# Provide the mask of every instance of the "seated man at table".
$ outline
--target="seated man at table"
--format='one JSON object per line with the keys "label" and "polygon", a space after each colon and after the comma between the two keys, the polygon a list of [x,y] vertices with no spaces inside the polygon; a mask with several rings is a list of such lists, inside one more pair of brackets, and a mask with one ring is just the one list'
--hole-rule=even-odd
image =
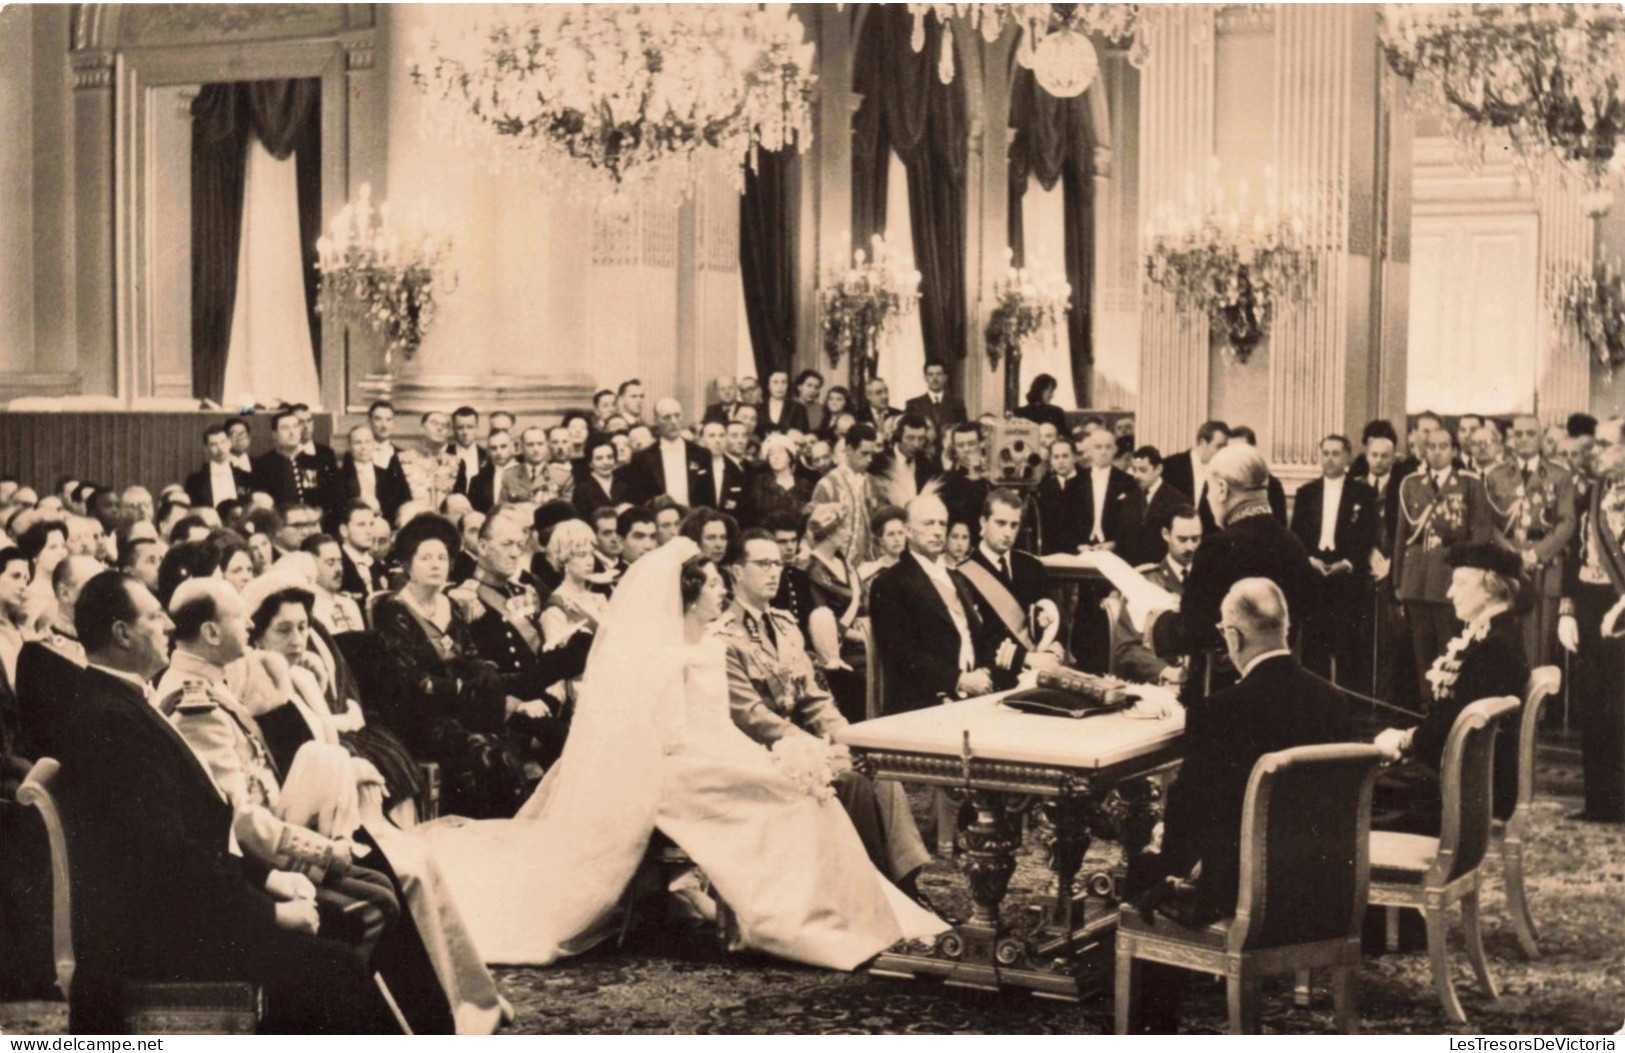
{"label": "seated man at table", "polygon": [[[1234,913],[1238,892],[1242,813],[1247,785],[1257,760],[1268,753],[1300,746],[1345,741],[1352,736],[1352,724],[1346,701],[1335,687],[1304,670],[1288,647],[1289,613],[1285,596],[1275,582],[1254,576],[1233,584],[1221,603],[1219,627],[1228,655],[1241,676],[1239,683],[1211,695],[1206,704],[1186,712],[1184,763],[1168,792],[1160,851],[1148,851],[1131,862],[1125,892],[1144,916],[1157,912],[1183,925],[1201,927]],[[1142,985],[1147,1029],[1159,1033],[1173,1029],[1177,1015],[1180,969],[1145,966]]]}
{"label": "seated man at table", "polygon": [[[767,747],[787,737],[806,735],[829,738],[848,726],[828,689],[820,684],[796,621],[789,613],[770,607],[785,567],[778,544],[765,529],[746,530],[730,572],[736,598],[712,631],[725,644],[730,703],[734,723],[749,737]],[[907,894],[917,899],[919,873],[930,857],[916,825],[903,786],[892,781],[878,783],[850,769],[839,776],[834,787],[875,866]]]}

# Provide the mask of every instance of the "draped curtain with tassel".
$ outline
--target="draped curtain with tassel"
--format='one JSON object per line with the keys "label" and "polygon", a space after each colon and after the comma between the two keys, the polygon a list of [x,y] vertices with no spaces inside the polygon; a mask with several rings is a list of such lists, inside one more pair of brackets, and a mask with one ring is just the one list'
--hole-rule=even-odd
{"label": "draped curtain with tassel", "polygon": [[740,198],[739,258],[746,316],[757,377],[766,378],[774,371],[792,369],[796,326],[793,175],[794,154],[787,151],[760,151],[755,172],[746,172],[744,195]]}
{"label": "draped curtain with tassel", "polygon": [[[872,235],[885,231],[887,164],[894,150],[907,171],[915,264],[921,275],[921,324],[927,354],[959,368],[966,354],[965,291],[967,120],[963,76],[944,84],[939,73],[941,28],[935,19],[927,19],[925,46],[917,52],[910,44],[914,21],[903,4],[871,7],[861,31],[854,71],[854,90],[863,100],[853,119],[852,237],[855,248],[866,247]],[[959,47],[952,47],[956,66]]]}
{"label": "draped curtain with tassel", "polygon": [[1010,149],[1008,215],[1009,242],[1018,267],[1024,264],[1025,238],[1022,202],[1031,179],[1049,191],[1059,182],[1062,187],[1065,219],[1063,255],[1067,279],[1072,289],[1068,326],[1068,338],[1078,407],[1088,407],[1093,357],[1090,296],[1094,263],[1093,170],[1094,139],[1086,93],[1070,99],[1057,99],[1038,85],[1032,71],[1017,67],[1013,83],[1009,123],[1013,133]]}
{"label": "draped curtain with tassel", "polygon": [[299,220],[308,324],[320,367],[320,320],[316,309],[319,284],[315,243],[321,234],[321,114],[319,78],[205,84],[192,105],[192,347],[194,395],[222,400],[237,288],[246,174],[251,137],[258,140],[277,161],[295,156]]}

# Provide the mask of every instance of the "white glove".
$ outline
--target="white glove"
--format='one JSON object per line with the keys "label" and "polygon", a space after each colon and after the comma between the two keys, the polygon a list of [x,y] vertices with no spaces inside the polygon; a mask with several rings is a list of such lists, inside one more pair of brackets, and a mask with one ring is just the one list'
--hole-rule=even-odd
{"label": "white glove", "polygon": [[1579,642],[1579,633],[1577,621],[1573,615],[1562,615],[1559,620],[1557,628],[1557,635],[1562,648],[1571,653],[1577,653]]}
{"label": "white glove", "polygon": [[287,871],[273,870],[267,875],[264,886],[266,892],[279,901],[313,900],[316,894],[314,885],[306,875]]}

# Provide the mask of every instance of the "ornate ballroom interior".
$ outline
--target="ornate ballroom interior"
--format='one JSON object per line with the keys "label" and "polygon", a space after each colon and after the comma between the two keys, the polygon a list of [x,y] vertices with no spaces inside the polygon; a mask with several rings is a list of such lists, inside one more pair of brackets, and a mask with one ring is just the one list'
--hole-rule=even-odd
{"label": "ornate ballroom interior", "polygon": [[[1406,438],[1417,415],[1538,418],[1544,426],[1625,414],[1621,322],[1589,335],[1564,310],[1564,289],[1594,271],[1618,308],[1625,232],[1625,145],[1573,163],[1436,106],[1393,57],[1401,38],[1375,4],[1008,5],[768,4],[788,69],[781,110],[736,154],[677,151],[659,164],[577,163],[484,112],[453,64],[470,60],[469,27],[516,12],[504,4],[40,4],[0,8],[0,472],[26,479],[192,471],[203,424],[254,406],[307,403],[318,435],[339,449],[376,399],[392,400],[404,439],[418,435],[418,415],[465,405],[545,426],[630,377],[700,420],[718,379],[820,370],[830,385],[883,377],[897,405],[923,392],[926,362],[942,362],[971,419],[1011,412],[1037,372],[1056,377],[1059,408],[1132,418],[1135,442],[1185,451],[1205,420],[1246,424],[1288,499],[1319,474],[1322,439],[1386,419]],[[600,950],[557,968],[495,971],[525,1033],[1112,1033],[1111,988],[1074,1004],[809,969],[729,953],[689,933],[629,951]],[[1538,960],[1521,954],[1496,875],[1488,878],[1485,932],[1501,998],[1467,997],[1471,1025],[1441,1017],[1425,953],[1366,960],[1363,1023],[1368,1033],[1603,1033],[1623,1010],[1625,828],[1561,823],[1582,793],[1577,729],[1563,705],[1562,726],[1543,741],[1528,886],[1546,946]],[[328,290],[338,262],[362,250],[434,281],[398,339]],[[838,287],[867,266],[909,285],[906,308],[857,337],[833,323]],[[1326,991],[1301,1006],[1271,987],[1266,1030],[1318,1034],[1336,1030]],[[1040,847],[1021,850],[1007,908],[1027,918],[1053,890]],[[63,1032],[66,1008],[39,1000],[0,1004],[0,1031]],[[1050,298],[1017,354],[996,326],[1005,297]],[[1224,988],[1197,985],[1186,997],[1188,1030],[1226,1029]],[[938,860],[924,882],[938,902],[969,909],[951,861]],[[1011,10],[1054,7],[1049,41]],[[1220,293],[1180,268],[1221,267]],[[661,17],[680,22],[705,5],[676,5]],[[1254,261],[1236,284],[1235,245]],[[474,78],[495,99],[510,88]],[[936,802],[914,795],[922,822]]]}

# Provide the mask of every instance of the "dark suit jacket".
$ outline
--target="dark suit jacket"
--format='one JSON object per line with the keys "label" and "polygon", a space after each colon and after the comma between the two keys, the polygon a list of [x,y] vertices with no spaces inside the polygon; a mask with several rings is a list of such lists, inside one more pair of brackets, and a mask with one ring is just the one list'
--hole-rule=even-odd
{"label": "dark suit jacket", "polygon": [[344,490],[336,465],[329,465],[320,457],[298,452],[292,460],[273,450],[253,459],[252,483],[254,489],[269,494],[278,506],[298,502],[325,510],[335,510],[342,501]]}
{"label": "dark suit jacket", "polygon": [[[1441,767],[1444,748],[1453,723],[1466,706],[1486,698],[1509,696],[1523,698],[1530,672],[1524,651],[1518,616],[1509,610],[1492,619],[1487,637],[1471,644],[1459,654],[1460,667],[1450,699],[1433,699],[1412,741],[1410,756],[1437,773]],[[1493,805],[1495,817],[1507,818],[1516,802],[1518,726],[1516,713],[1500,728],[1494,748]]]}
{"label": "dark suit jacket", "polygon": [[[659,441],[655,445],[635,454],[628,465],[626,477],[629,485],[629,499],[634,503],[641,504],[668,491]],[[688,469],[688,489],[691,505],[705,504],[707,498],[715,499],[711,481],[710,453],[698,444],[691,441],[684,441]]]}
{"label": "dark suit jacket", "polygon": [[43,757],[59,757],[70,730],[64,722],[69,714],[82,670],[78,664],[41,640],[24,642],[17,659],[16,695],[18,703],[19,734],[12,748],[16,755],[31,760]]}
{"label": "dark suit jacket", "polygon": [[[998,578],[1012,593],[1025,610],[1030,611],[1033,605],[1046,596],[1044,566],[1039,560],[1027,553],[1013,549],[1007,554],[1011,565],[1012,577],[1007,577],[987,559],[979,544],[972,550],[969,558]],[[978,593],[979,606],[988,614],[992,614],[991,607],[983,604]]]}
{"label": "dark suit jacket", "polygon": [[1169,523],[1172,510],[1179,505],[1189,505],[1192,501],[1186,493],[1173,487],[1164,478],[1149,502],[1138,488],[1130,501],[1131,524],[1119,541],[1117,554],[1133,565],[1160,562],[1167,555],[1167,545],[1161,533]]}
{"label": "dark suit jacket", "polygon": [[1373,509],[1377,522],[1374,532],[1373,547],[1378,548],[1386,558],[1392,559],[1397,526],[1400,519],[1399,508],[1400,483],[1403,478],[1396,470],[1390,472],[1384,489],[1379,494],[1375,488],[1375,483],[1368,473],[1355,476],[1351,471],[1350,475],[1371,488],[1375,498]]}
{"label": "dark suit jacket", "polygon": [[[453,492],[468,495],[474,480],[469,478],[466,464],[462,461],[460,453],[455,443],[447,446],[447,452],[458,459],[458,473]],[[478,469],[475,474],[477,478],[491,463],[490,457],[485,447],[476,444],[476,450]]]}
{"label": "dark suit jacket", "polygon": [[704,456],[708,471],[704,493],[691,486],[690,495],[696,505],[702,504],[727,513],[737,520],[743,519],[749,506],[748,480],[744,469],[725,455],[722,459],[722,477],[718,478],[712,457],[707,452]]}
{"label": "dark suit jacket", "polygon": [[1132,527],[1133,499],[1138,493],[1137,485],[1128,473],[1114,467],[1109,469],[1105,508],[1097,510],[1094,506],[1093,484],[1090,470],[1086,468],[1078,470],[1076,480],[1080,488],[1080,505],[1084,516],[1080,529],[1083,543],[1087,543],[1093,534],[1098,515],[1102,535],[1107,542],[1121,542],[1127,527]]}
{"label": "dark suit jacket", "polygon": [[228,499],[246,499],[252,492],[254,488],[252,475],[232,465],[232,471],[236,484],[236,494],[219,497],[213,494],[210,482],[210,468],[206,463],[202,468],[190,474],[185,481],[185,490],[194,508],[217,508],[219,504]]}
{"label": "dark suit jacket", "polygon": [[912,413],[934,420],[940,437],[948,428],[968,420],[967,411],[963,399],[949,393],[945,392],[940,403],[933,403],[928,393],[907,400],[905,404],[905,412]]}
{"label": "dark suit jacket", "polygon": [[[403,472],[397,473],[374,466],[375,486],[375,496],[378,500],[380,513],[392,524],[401,505],[410,500],[410,489]],[[361,488],[353,457],[347,453],[340,473],[342,492],[345,500],[352,500],[361,497]],[[391,463],[398,469],[398,458]]]}
{"label": "dark suit jacket", "polygon": [[342,574],[340,592],[354,599],[365,614],[367,598],[370,592],[388,591],[388,575],[382,560],[375,557],[369,568],[370,591],[359,566],[341,544]]}
{"label": "dark suit jacket", "polygon": [[[886,692],[882,705],[886,714],[923,708],[955,696],[959,674],[960,635],[946,604],[912,551],[907,551],[896,565],[881,572],[871,584],[870,609],[876,644],[884,668]],[[956,572],[950,572],[970,627],[977,667],[992,671],[995,691],[1013,686],[1026,655],[1018,645],[1011,669],[997,669],[994,654],[1008,636],[1001,623],[980,618],[973,588]]]}
{"label": "dark suit jacket", "polygon": [[[1355,578],[1369,577],[1369,555],[1375,543],[1377,521],[1376,494],[1370,487],[1353,479],[1345,479],[1336,516],[1334,539],[1335,545],[1329,561],[1347,560],[1353,565]],[[1298,490],[1290,528],[1310,554],[1326,556],[1319,549],[1325,479],[1317,478],[1306,483]]]}
{"label": "dark suit jacket", "polygon": [[963,469],[956,468],[943,475],[939,494],[948,510],[950,525],[956,522],[964,522],[969,529],[973,546],[980,542],[980,520],[986,498],[992,488],[991,482],[986,478],[971,480]]}
{"label": "dark suit jacket", "polygon": [[1195,503],[1200,503],[1199,510],[1204,517],[1204,529],[1211,521],[1211,516],[1205,509],[1205,494],[1195,493],[1195,475],[1193,463],[1194,454],[1191,449],[1165,458],[1163,469],[1163,485],[1186,495]]}
{"label": "dark suit jacket", "polygon": [[1085,532],[1086,504],[1092,504],[1092,495],[1088,494],[1089,480],[1081,473],[1075,474],[1062,489],[1057,477],[1053,473],[1045,475],[1037,488],[1037,501],[1040,535],[1040,553],[1046,555],[1057,553],[1075,553],[1088,538]]}
{"label": "dark suit jacket", "polygon": [[589,474],[584,478],[577,479],[572,490],[572,501],[580,515],[590,523],[590,515],[599,508],[606,506],[618,506],[628,501],[628,484],[621,475],[613,476],[608,494],[606,493],[597,478]]}
{"label": "dark suit jacket", "polygon": [[[1289,613],[1305,611],[1317,579],[1301,541],[1270,515],[1253,514],[1233,522],[1220,532],[1206,537],[1197,549],[1186,583],[1180,609],[1157,618],[1151,627],[1151,639],[1158,655],[1192,654],[1222,646],[1217,628],[1222,600],[1234,583],[1248,577],[1265,577],[1279,585],[1287,600]],[[1187,686],[1199,691],[1202,683],[1194,668]],[[1299,620],[1293,619],[1295,635]]]}
{"label": "dark suit jacket", "polygon": [[[475,510],[484,513],[497,503],[499,488],[498,472],[494,462],[484,458],[479,471],[463,491]],[[459,469],[459,484],[464,470]]]}
{"label": "dark suit jacket", "polygon": [[731,421],[733,412],[742,403],[736,402],[730,404],[718,403],[710,404],[706,409],[702,419],[702,424],[714,422],[726,424]]}
{"label": "dark suit jacket", "polygon": [[781,411],[781,419],[777,421],[770,419],[771,402],[765,396],[758,410],[757,435],[763,437],[769,434],[787,432],[793,429],[804,433],[809,431],[806,407],[792,397],[786,399]]}
{"label": "dark suit jacket", "polygon": [[83,673],[71,707],[72,734],[63,743],[63,800],[73,828],[75,941],[80,968],[106,976],[152,976],[179,969],[205,977],[224,952],[251,946],[274,927],[274,903],[261,889],[267,872],[263,866],[228,852],[228,840],[234,812],[194,753],[133,684],[92,667]]}
{"label": "dark suit jacket", "polygon": [[1238,892],[1241,825],[1246,788],[1256,761],[1266,753],[1300,746],[1347,741],[1353,730],[1347,702],[1335,687],[1302,669],[1295,658],[1285,654],[1262,661],[1239,683],[1214,694],[1208,703],[1186,714],[1184,763],[1168,792],[1162,853],[1169,872],[1184,874],[1200,860],[1203,871],[1197,883],[1197,912],[1211,918],[1233,915]]}

